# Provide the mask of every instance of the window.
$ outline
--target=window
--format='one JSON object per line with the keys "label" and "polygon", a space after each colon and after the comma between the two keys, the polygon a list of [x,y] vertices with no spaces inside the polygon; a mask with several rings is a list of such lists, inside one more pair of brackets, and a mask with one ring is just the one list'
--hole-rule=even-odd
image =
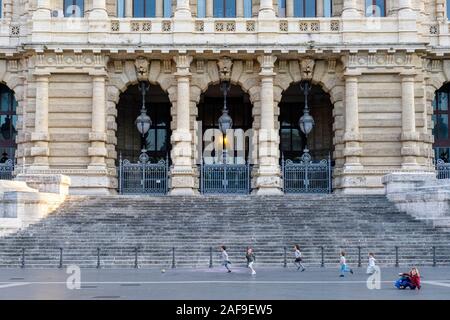
{"label": "window", "polygon": [[3,4],[2,0],[0,0],[0,18],[4,17],[3,16]]}
{"label": "window", "polygon": [[67,17],[83,17],[84,15],[84,1],[82,0],[64,0],[64,16]]}
{"label": "window", "polygon": [[217,18],[223,18],[236,17],[236,4],[235,0],[214,0],[214,17]]}
{"label": "window", "polygon": [[125,16],[125,0],[117,0],[117,17],[120,18],[124,18]]}
{"label": "window", "polygon": [[286,17],[286,0],[278,0],[278,16],[281,17]]}
{"label": "window", "polygon": [[434,146],[436,159],[442,159],[448,163],[450,160],[450,132],[449,127],[450,109],[449,104],[450,84],[448,84],[436,92],[435,99],[433,103],[433,123],[434,125],[433,130],[433,134],[435,138],[435,142]]}
{"label": "window", "polygon": [[164,5],[163,12],[164,10],[163,14],[164,18],[170,18],[172,14],[172,0],[164,0],[163,5]]}
{"label": "window", "polygon": [[197,17],[200,18],[205,18],[206,16],[206,0],[198,0],[197,3]]}
{"label": "window", "polygon": [[316,17],[316,0],[294,0],[294,17]]}
{"label": "window", "polygon": [[447,19],[450,20],[450,0],[447,0],[446,3],[446,7]]}
{"label": "window", "polygon": [[156,1],[154,0],[134,0],[133,3],[133,17],[140,18],[155,17],[156,13]]}
{"label": "window", "polygon": [[323,0],[324,13],[324,17],[332,17],[333,13],[332,9],[333,5],[332,0]]}
{"label": "window", "polygon": [[17,124],[17,117],[16,113],[17,103],[15,99],[13,91],[4,85],[0,83],[0,144],[1,162],[5,162],[9,159],[14,159],[15,155],[16,145],[16,138],[17,132],[16,128]]}
{"label": "window", "polygon": [[244,17],[247,18],[251,18],[252,16],[252,0],[244,0]]}
{"label": "window", "polygon": [[366,16],[369,17],[384,17],[386,16],[386,12],[385,8],[386,8],[385,4],[385,0],[366,0]]}

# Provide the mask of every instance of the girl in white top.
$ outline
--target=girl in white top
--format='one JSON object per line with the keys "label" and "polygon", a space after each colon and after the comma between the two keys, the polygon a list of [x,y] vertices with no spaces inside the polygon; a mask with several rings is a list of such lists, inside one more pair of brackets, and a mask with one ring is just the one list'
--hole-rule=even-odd
{"label": "girl in white top", "polygon": [[305,269],[305,268],[302,263],[302,253],[301,253],[299,245],[295,245],[294,248],[295,251],[294,252],[295,259],[294,264],[295,265],[297,266],[297,270],[300,270],[298,269],[302,268],[302,273]]}
{"label": "girl in white top", "polygon": [[345,258],[346,253],[343,251],[341,252],[340,263],[340,273],[341,271],[340,277],[344,277],[344,273],[347,272],[351,272],[349,273],[353,274],[353,270],[347,266],[346,261],[346,256]]}
{"label": "girl in white top", "polygon": [[228,254],[226,250],[226,246],[221,246],[222,253],[222,257],[223,263],[222,263],[228,271],[226,272],[231,273],[231,270],[228,265],[231,264]]}
{"label": "girl in white top", "polygon": [[367,270],[367,274],[374,274],[376,270],[375,269],[376,264],[376,260],[373,253],[369,253],[369,258]]}

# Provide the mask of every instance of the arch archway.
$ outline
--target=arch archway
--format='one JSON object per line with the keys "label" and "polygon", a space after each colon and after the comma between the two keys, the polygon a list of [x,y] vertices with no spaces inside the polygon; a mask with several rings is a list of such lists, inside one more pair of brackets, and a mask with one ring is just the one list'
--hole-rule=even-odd
{"label": "arch archway", "polygon": [[450,83],[447,83],[438,90],[436,91],[434,99],[432,105],[433,109],[433,113],[432,120],[434,125],[432,131],[434,138],[434,143],[433,147],[435,154],[435,158],[436,160],[440,159],[447,163],[450,163],[450,128],[449,124],[450,112]]}
{"label": "arch archway", "polygon": [[0,163],[5,163],[9,159],[14,160],[17,147],[16,141],[17,129],[17,116],[16,112],[18,104],[13,91],[3,84],[0,84],[0,152],[1,156],[0,159]]}
{"label": "arch archway", "polygon": [[[228,149],[228,156],[235,163],[241,163],[249,159],[249,138],[248,133],[253,127],[253,108],[249,95],[238,85],[231,84],[231,88],[227,95],[227,103],[230,117],[233,119],[233,128],[235,132],[234,140],[232,144],[233,149]],[[209,86],[205,92],[201,94],[198,106],[198,111],[197,120],[201,127],[203,138],[208,130],[219,129],[218,119],[222,115],[223,103],[224,102],[223,93],[220,89],[220,84],[216,84]],[[244,138],[237,136],[237,130],[244,134]],[[202,139],[202,150],[205,150],[205,140]],[[244,151],[239,149],[238,143],[244,147]],[[215,157],[218,155],[213,151],[210,157]],[[241,139],[239,143],[237,139]],[[219,152],[222,150],[214,150]]]}
{"label": "arch archway", "polygon": [[314,160],[319,160],[326,159],[333,154],[334,149],[333,138],[333,106],[329,94],[324,91],[321,86],[314,84],[308,97],[308,104],[310,109],[310,113],[315,121],[315,125],[312,131],[307,138],[300,130],[298,122],[303,113],[305,103],[304,94],[301,90],[299,81],[290,85],[282,94],[282,98],[279,104],[280,112],[279,118],[280,128],[280,151],[284,156],[284,158],[294,160],[301,156],[304,149],[307,145],[311,155]]}
{"label": "arch archway", "polygon": [[117,152],[124,159],[134,162],[138,161],[142,149],[144,146],[152,162],[156,162],[170,156],[171,145],[170,141],[171,133],[171,103],[167,93],[163,91],[159,85],[150,84],[150,88],[146,95],[146,103],[147,113],[152,120],[152,124],[147,134],[142,138],[135,125],[135,120],[139,116],[142,103],[142,96],[137,85],[132,85],[125,91],[120,96],[119,102],[117,106]]}

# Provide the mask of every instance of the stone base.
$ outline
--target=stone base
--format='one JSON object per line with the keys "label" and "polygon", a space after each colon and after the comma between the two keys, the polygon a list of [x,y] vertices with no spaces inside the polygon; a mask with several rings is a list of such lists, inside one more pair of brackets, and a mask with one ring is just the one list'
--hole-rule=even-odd
{"label": "stone base", "polygon": [[171,169],[170,190],[169,195],[174,196],[191,196],[199,194],[197,187],[196,189],[196,184],[197,176],[195,172],[196,171],[189,167],[174,167]]}
{"label": "stone base", "polygon": [[255,190],[253,193],[257,195],[283,195],[282,188],[282,180],[281,180],[279,167],[271,167],[273,166],[267,167],[262,166],[255,172],[256,176],[255,185]]}
{"label": "stone base", "polygon": [[69,195],[69,187],[71,183],[71,179],[67,176],[59,174],[52,175],[44,174],[18,174],[15,180],[18,181],[26,182],[27,185],[39,191],[39,192],[52,193],[63,195]]}
{"label": "stone base", "polygon": [[437,180],[435,172],[419,172],[415,173],[407,172],[397,172],[386,175],[382,179],[382,183],[385,189],[385,194],[388,195],[396,193],[400,193],[414,191],[419,188],[428,184],[432,183]]}

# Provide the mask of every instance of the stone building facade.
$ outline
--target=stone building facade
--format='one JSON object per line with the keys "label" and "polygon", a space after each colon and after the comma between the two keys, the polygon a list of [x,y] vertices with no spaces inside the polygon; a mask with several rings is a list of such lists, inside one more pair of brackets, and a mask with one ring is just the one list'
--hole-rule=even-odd
{"label": "stone building facade", "polygon": [[[141,81],[148,82],[166,96],[170,110],[170,194],[197,194],[199,186],[199,126],[199,105],[211,87],[228,77],[234,87],[248,97],[251,107],[251,126],[255,133],[250,143],[259,145],[250,156],[253,164],[252,187],[256,194],[279,194],[282,187],[280,136],[280,104],[285,93],[302,81],[310,81],[329,101],[330,129],[322,143],[328,144],[333,162],[333,190],[340,193],[383,193],[382,177],[392,172],[434,172],[432,105],[436,91],[450,80],[450,30],[444,0],[386,0],[382,16],[369,16],[365,0],[334,0],[329,14],[324,13],[326,1],[316,1],[315,17],[296,17],[293,9],[298,1],[251,0],[251,16],[243,17],[244,0],[236,1],[235,17],[214,17],[213,0],[204,1],[206,15],[199,18],[197,1],[178,0],[170,2],[155,0],[155,17],[134,18],[133,1],[93,0],[81,1],[83,12],[75,17],[65,16],[66,4],[64,0],[3,0],[0,36],[0,81],[12,91],[17,102],[16,143],[15,159],[17,179],[70,179],[70,193],[75,194],[116,194],[118,185],[118,173],[120,122],[118,105],[126,92]],[[293,90],[292,99],[302,101],[301,92]],[[162,10],[164,3],[172,3],[171,11]],[[118,3],[124,8],[120,15]]]}

